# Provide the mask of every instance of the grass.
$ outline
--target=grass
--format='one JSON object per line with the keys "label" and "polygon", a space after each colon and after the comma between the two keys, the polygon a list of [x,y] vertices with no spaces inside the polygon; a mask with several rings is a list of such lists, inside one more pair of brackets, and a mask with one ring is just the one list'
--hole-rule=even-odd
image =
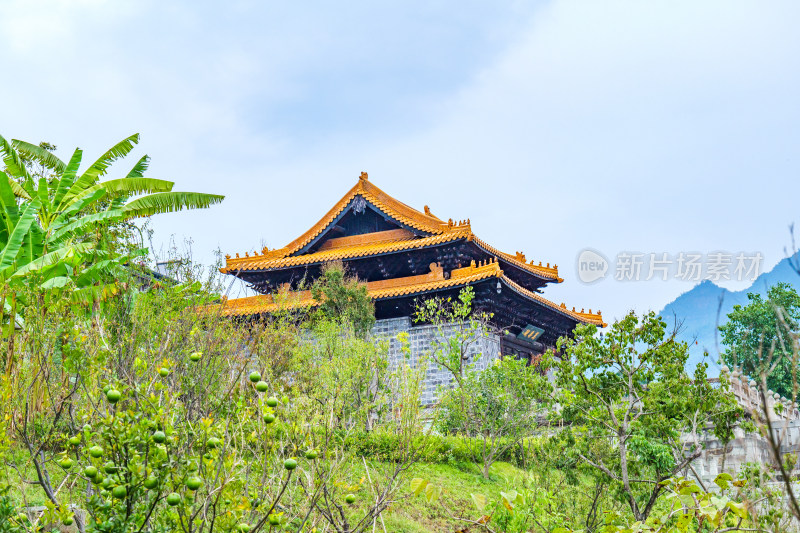
{"label": "grass", "polygon": [[[482,494],[491,499],[499,498],[499,493],[521,485],[526,476],[525,472],[507,463],[497,462],[490,468],[490,479],[485,480],[481,474],[479,465],[471,463],[462,463],[454,465],[421,463],[414,466],[409,474],[411,478],[420,477],[442,488],[442,501],[458,515],[477,519],[479,515],[471,499],[471,494],[475,493]],[[408,533],[439,532],[454,532],[454,521],[445,511],[440,502],[428,503],[424,496],[413,496],[409,483],[397,493],[398,501],[387,510],[383,516],[387,532]],[[375,531],[383,531],[379,523]]]}

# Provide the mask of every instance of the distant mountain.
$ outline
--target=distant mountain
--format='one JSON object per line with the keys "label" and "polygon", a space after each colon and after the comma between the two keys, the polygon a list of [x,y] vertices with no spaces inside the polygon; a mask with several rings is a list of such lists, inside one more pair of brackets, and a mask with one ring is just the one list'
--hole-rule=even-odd
{"label": "distant mountain", "polygon": [[670,332],[677,322],[681,326],[678,338],[690,344],[690,357],[687,363],[688,368],[691,372],[703,358],[704,350],[709,354],[709,364],[708,375],[713,376],[718,375],[719,369],[717,362],[720,354],[725,348],[716,332],[718,326],[724,324],[734,305],[748,303],[747,294],[753,292],[765,295],[769,287],[781,282],[789,283],[800,290],[800,275],[794,270],[790,261],[798,261],[798,255],[791,258],[785,258],[770,271],[760,275],[749,288],[739,291],[730,291],[716,285],[708,280],[703,281],[668,304],[659,314],[667,323]]}

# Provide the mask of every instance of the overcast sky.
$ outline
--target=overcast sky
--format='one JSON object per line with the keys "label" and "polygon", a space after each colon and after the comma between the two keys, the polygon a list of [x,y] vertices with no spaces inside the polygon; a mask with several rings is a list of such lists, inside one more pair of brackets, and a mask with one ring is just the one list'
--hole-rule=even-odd
{"label": "overcast sky", "polygon": [[[285,245],[319,219],[367,170],[373,183],[418,210],[426,203],[440,218],[470,218],[477,236],[501,249],[559,265],[566,282],[545,290],[550,300],[601,310],[610,319],[630,310],[658,309],[693,285],[685,280],[620,282],[613,279],[617,253],[761,252],[767,269],[781,259],[790,243],[788,226],[800,218],[800,39],[798,2],[675,1],[495,2],[357,2],[0,0],[0,135],[57,144],[64,159],[79,145],[89,159],[133,132],[143,135],[139,151],[153,157],[149,176],[174,180],[178,189],[225,194],[225,203],[205,211],[162,216],[154,222],[157,248],[171,237],[192,239],[195,257],[210,263],[215,248],[231,253]],[[586,247],[602,252],[611,262],[608,278],[588,286],[577,279],[576,257]],[[133,155],[117,169],[122,174],[135,160]]]}

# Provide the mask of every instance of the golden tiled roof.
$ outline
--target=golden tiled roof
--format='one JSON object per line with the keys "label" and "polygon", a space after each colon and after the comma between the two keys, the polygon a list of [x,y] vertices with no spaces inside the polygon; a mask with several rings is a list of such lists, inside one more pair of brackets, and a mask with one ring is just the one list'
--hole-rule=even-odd
{"label": "golden tiled roof", "polygon": [[[347,259],[418,248],[454,241],[463,238],[473,241],[488,254],[499,257],[533,274],[558,282],[564,281],[558,275],[557,265],[528,262],[522,252],[512,255],[498,250],[476,236],[472,231],[469,219],[455,222],[451,220],[445,222],[433,215],[427,206],[420,212],[391,197],[369,181],[367,174],[362,172],[358,182],[326,215],[309,230],[284,248],[272,250],[265,248],[261,252],[245,253],[243,257],[226,255],[226,266],[219,270],[223,273],[233,273],[256,270],[265,270],[311,264],[340,259]],[[358,194],[390,216],[410,227],[432,234],[428,237],[415,238],[412,232],[401,229],[330,239],[323,244],[316,253],[292,256],[325,230]]]}
{"label": "golden tiled roof", "polygon": [[[579,322],[595,324],[604,327],[601,313],[569,311],[564,304],[558,305],[520,286],[504,276],[497,259],[483,263],[473,263],[467,267],[452,270],[447,280],[442,268],[435,263],[430,265],[431,270],[428,274],[371,282],[367,282],[368,295],[375,300],[386,298],[424,293],[451,287],[465,286],[478,281],[493,277],[497,277],[517,292]],[[320,304],[312,296],[310,291],[283,291],[276,295],[260,295],[224,301],[221,311],[224,315],[233,316],[251,315],[305,307],[313,307]]]}
{"label": "golden tiled roof", "polygon": [[[533,274],[558,282],[564,281],[558,275],[558,265],[545,265],[526,262],[524,254],[519,253],[515,256],[497,250],[475,236],[471,229],[462,227],[442,234],[424,238],[394,240],[389,238],[381,239],[364,239],[360,244],[355,241],[348,245],[323,246],[317,253],[286,257],[271,257],[261,254],[248,255],[244,257],[228,258],[225,267],[219,270],[223,273],[232,273],[256,270],[266,270],[321,263],[341,259],[349,259],[437,245],[465,238],[473,241],[488,253],[499,257]],[[330,239],[338,241],[352,238],[347,237],[339,239]],[[356,237],[369,237],[375,233]],[[382,234],[391,232],[376,232]]]}

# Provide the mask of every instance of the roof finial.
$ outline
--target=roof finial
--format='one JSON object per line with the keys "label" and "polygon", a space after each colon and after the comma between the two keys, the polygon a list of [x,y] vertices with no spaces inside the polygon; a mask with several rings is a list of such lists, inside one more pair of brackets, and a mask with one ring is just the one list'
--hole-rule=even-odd
{"label": "roof finial", "polygon": [[363,181],[368,181],[368,173],[362,171],[360,175],[359,179]]}
{"label": "roof finial", "polygon": [[424,208],[424,213],[429,216],[431,216],[431,211],[428,205],[425,205]]}

